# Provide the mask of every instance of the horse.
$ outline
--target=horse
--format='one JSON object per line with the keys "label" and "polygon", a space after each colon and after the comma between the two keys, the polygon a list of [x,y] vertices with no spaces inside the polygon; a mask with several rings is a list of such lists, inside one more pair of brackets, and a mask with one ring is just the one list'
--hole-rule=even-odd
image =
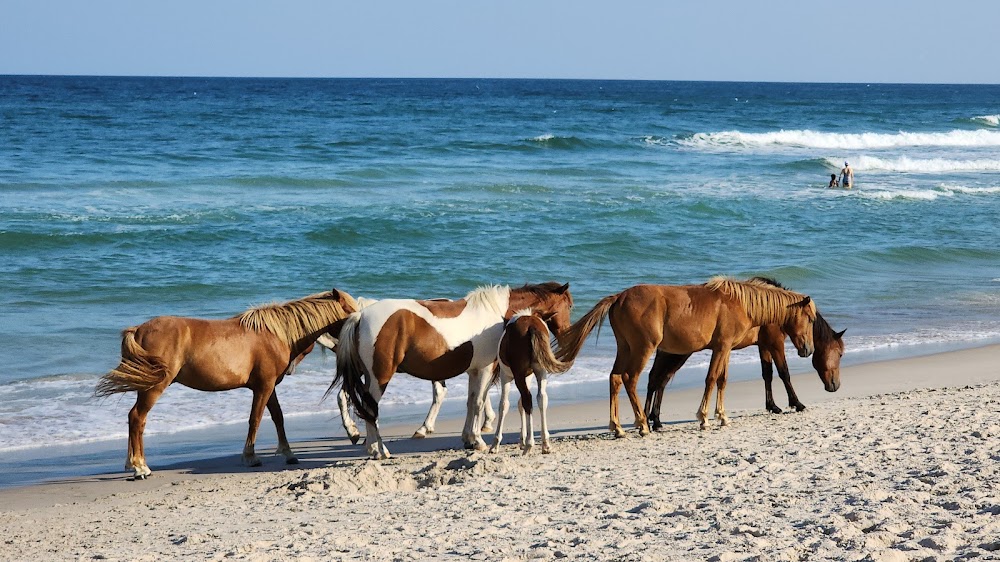
{"label": "horse", "polygon": [[289,302],[255,307],[229,319],[211,320],[172,316],[160,316],[123,331],[120,364],[101,378],[95,390],[97,398],[132,391],[137,393],[136,403],[128,414],[129,430],[126,470],[133,469],[135,480],[142,480],[151,474],[144,455],[143,434],[148,413],[169,385],[176,382],[197,390],[214,391],[248,388],[253,392],[248,434],[241,458],[246,466],[259,466],[261,462],[254,450],[255,439],[265,405],[270,413],[278,434],[278,451],[290,465],[298,462],[289,445],[284,430],[283,416],[274,388],[309,352],[320,335],[332,330],[336,332],[348,316],[357,310],[357,304],[348,293],[334,289]]}
{"label": "horse", "polygon": [[527,454],[535,444],[532,422],[532,396],[528,386],[528,377],[534,373],[538,384],[538,397],[541,425],[541,453],[546,454],[551,452],[550,438],[547,421],[547,374],[564,373],[572,364],[562,362],[555,358],[551,348],[549,330],[543,320],[530,309],[515,314],[506,324],[499,345],[493,383],[501,381],[501,398],[498,410],[499,414],[494,441],[490,448],[491,453],[498,452],[502,439],[504,422],[509,406],[509,398],[511,381],[517,386],[520,396],[518,405],[521,419],[521,432],[520,443],[523,454]]}
{"label": "horse", "polygon": [[463,299],[451,302],[406,300],[388,300],[380,301],[350,316],[343,325],[338,344],[337,373],[326,393],[331,393],[340,381],[350,402],[366,422],[369,453],[376,459],[389,458],[389,453],[378,430],[378,403],[392,376],[399,371],[427,380],[446,380],[467,371],[470,377],[463,441],[467,449],[486,450],[477,421],[482,411],[504,324],[516,311],[531,307],[558,332],[568,327],[572,302],[568,284],[547,282],[513,289],[507,286],[482,287],[471,292]]}
{"label": "horse", "polygon": [[[446,381],[431,381],[432,387],[432,402],[425,420],[411,437],[415,439],[422,439],[435,432],[436,419],[447,393]],[[346,391],[342,387],[337,396],[338,407],[344,429],[353,445],[360,441],[361,436],[357,426],[350,414],[350,407]],[[488,399],[484,401],[484,420],[481,431],[485,432],[493,430],[492,423],[497,417]],[[318,344],[336,353],[337,339],[338,334],[326,333],[316,340]],[[378,300],[358,296],[359,311]],[[446,302],[450,299],[429,299],[433,301]]]}
{"label": "horse", "polygon": [[707,412],[712,386],[717,388],[716,415],[723,427],[729,423],[723,406],[730,352],[752,327],[779,323],[803,358],[813,352],[812,326],[816,318],[816,306],[808,296],[777,287],[717,277],[705,284],[673,286],[665,285],[638,285],[601,299],[588,313],[557,337],[556,357],[562,361],[571,361],[579,354],[586,337],[608,316],[617,342],[616,358],[610,376],[610,428],[617,437],[624,437],[618,414],[618,395],[624,383],[635,417],[635,423],[643,437],[651,432],[636,392],[638,380],[647,361],[655,349],[680,356],[706,349],[713,350],[703,396],[697,415],[702,430],[707,429]]}
{"label": "horse", "polygon": [[[778,324],[768,324],[750,330],[733,349],[741,349],[755,344],[758,348],[765,387],[765,410],[779,415],[783,411],[775,404],[772,391],[773,370],[776,366],[786,391],[790,407],[800,412],[806,409],[797,396],[792,386],[785,354],[785,335]],[[814,352],[812,356],[812,365],[817,372],[827,392],[836,392],[840,386],[840,361],[845,349],[842,337],[846,331],[836,332],[817,310],[817,316],[813,328]],[[653,431],[661,429],[660,410],[665,388],[691,355],[677,355],[657,350],[649,375],[645,411]],[[776,280],[763,277],[753,277],[748,282],[759,282],[783,288]]]}

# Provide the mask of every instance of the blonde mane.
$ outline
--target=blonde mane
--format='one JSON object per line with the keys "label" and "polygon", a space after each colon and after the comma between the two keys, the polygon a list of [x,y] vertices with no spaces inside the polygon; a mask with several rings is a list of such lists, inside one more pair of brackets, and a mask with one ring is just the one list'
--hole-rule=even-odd
{"label": "blonde mane", "polygon": [[465,298],[468,307],[478,308],[493,312],[502,317],[506,314],[509,303],[511,290],[509,286],[492,285],[480,287],[467,294]]}
{"label": "blonde mane", "polygon": [[[346,318],[349,314],[338,300],[332,299],[333,291],[327,291],[284,303],[275,303],[252,308],[235,317],[244,328],[253,331],[268,331],[292,347],[308,335],[317,333],[337,321]],[[337,291],[354,311],[359,309],[356,300],[344,291]]]}
{"label": "blonde mane", "polygon": [[[790,306],[800,302],[808,296],[764,283],[752,281],[741,281],[720,276],[711,279],[706,285],[708,289],[720,292],[736,300],[746,311],[751,318],[762,324],[783,323],[788,316]],[[808,305],[808,314],[814,321],[816,317],[815,305],[811,300]]]}

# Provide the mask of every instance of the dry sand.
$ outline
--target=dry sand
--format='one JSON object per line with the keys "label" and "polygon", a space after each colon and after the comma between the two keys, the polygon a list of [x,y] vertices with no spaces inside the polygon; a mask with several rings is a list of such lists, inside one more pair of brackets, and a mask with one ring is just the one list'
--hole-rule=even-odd
{"label": "dry sand", "polygon": [[394,457],[383,463],[358,459],[361,449],[340,438],[294,445],[304,464],[290,470],[268,456],[262,469],[244,469],[235,464],[236,456],[158,471],[145,482],[127,482],[122,475],[103,475],[0,492],[0,560],[104,559],[113,560],[211,559],[262,560],[391,560],[458,559],[509,560],[572,558],[611,560],[1000,560],[1000,345],[915,358],[845,368],[839,393],[825,394],[814,374],[796,377],[796,387],[808,411],[775,415],[764,413],[761,382],[731,383],[726,404],[734,422],[728,428],[699,431],[693,419],[699,391],[668,392],[664,407],[667,430],[642,439],[634,432],[619,441],[610,438],[604,401],[552,409],[555,454],[520,456],[516,443],[516,414],[502,452],[492,455],[456,451],[458,421],[442,422],[443,434],[421,442],[403,438],[413,428],[387,428]]}

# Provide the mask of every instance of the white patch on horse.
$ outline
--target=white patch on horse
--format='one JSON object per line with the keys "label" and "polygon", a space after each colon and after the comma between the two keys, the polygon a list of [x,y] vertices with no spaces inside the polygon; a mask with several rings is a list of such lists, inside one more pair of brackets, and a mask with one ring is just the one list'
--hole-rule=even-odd
{"label": "white patch on horse", "polygon": [[363,322],[359,323],[358,341],[360,356],[369,373],[373,372],[375,344],[382,329],[391,316],[401,310],[406,310],[423,319],[443,337],[449,351],[468,341],[473,343],[474,355],[470,368],[491,364],[496,356],[496,348],[504,326],[503,317],[509,307],[510,287],[491,286],[477,289],[466,296],[466,308],[455,318],[441,318],[434,316],[428,308],[411,299],[389,299],[376,302],[361,311]]}

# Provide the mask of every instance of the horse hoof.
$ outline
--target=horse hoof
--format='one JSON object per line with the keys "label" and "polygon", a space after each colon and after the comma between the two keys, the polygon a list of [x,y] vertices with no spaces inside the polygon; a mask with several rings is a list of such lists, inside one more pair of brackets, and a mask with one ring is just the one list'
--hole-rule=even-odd
{"label": "horse hoof", "polygon": [[361,436],[360,434],[356,434],[354,435],[350,435],[348,436],[352,444],[356,445],[361,440]]}
{"label": "horse hoof", "polygon": [[639,432],[640,436],[644,437],[649,435],[650,433],[650,429],[646,425],[639,427]]}
{"label": "horse hoof", "polygon": [[769,406],[765,409],[771,413],[774,414],[780,414],[783,412],[782,409],[776,406]]}
{"label": "horse hoof", "polygon": [[481,429],[482,434],[483,433],[492,433],[494,429],[491,425],[484,425]]}
{"label": "horse hoof", "polygon": [[552,452],[552,447],[546,444],[542,446],[541,453],[544,454],[551,454]]}
{"label": "horse hoof", "polygon": [[414,439],[423,439],[427,437],[427,435],[423,432],[418,430],[418,431],[413,434],[412,437]]}
{"label": "horse hoof", "polygon": [[295,465],[299,464],[300,461],[295,457],[291,457],[286,459],[286,464],[291,465]]}
{"label": "horse hoof", "polygon": [[794,406],[796,411],[799,412],[805,411],[806,410],[806,406],[802,404],[798,404]]}
{"label": "horse hoof", "polygon": [[620,428],[615,428],[614,430],[614,434],[616,438],[623,438],[627,435],[626,434],[624,430]]}

